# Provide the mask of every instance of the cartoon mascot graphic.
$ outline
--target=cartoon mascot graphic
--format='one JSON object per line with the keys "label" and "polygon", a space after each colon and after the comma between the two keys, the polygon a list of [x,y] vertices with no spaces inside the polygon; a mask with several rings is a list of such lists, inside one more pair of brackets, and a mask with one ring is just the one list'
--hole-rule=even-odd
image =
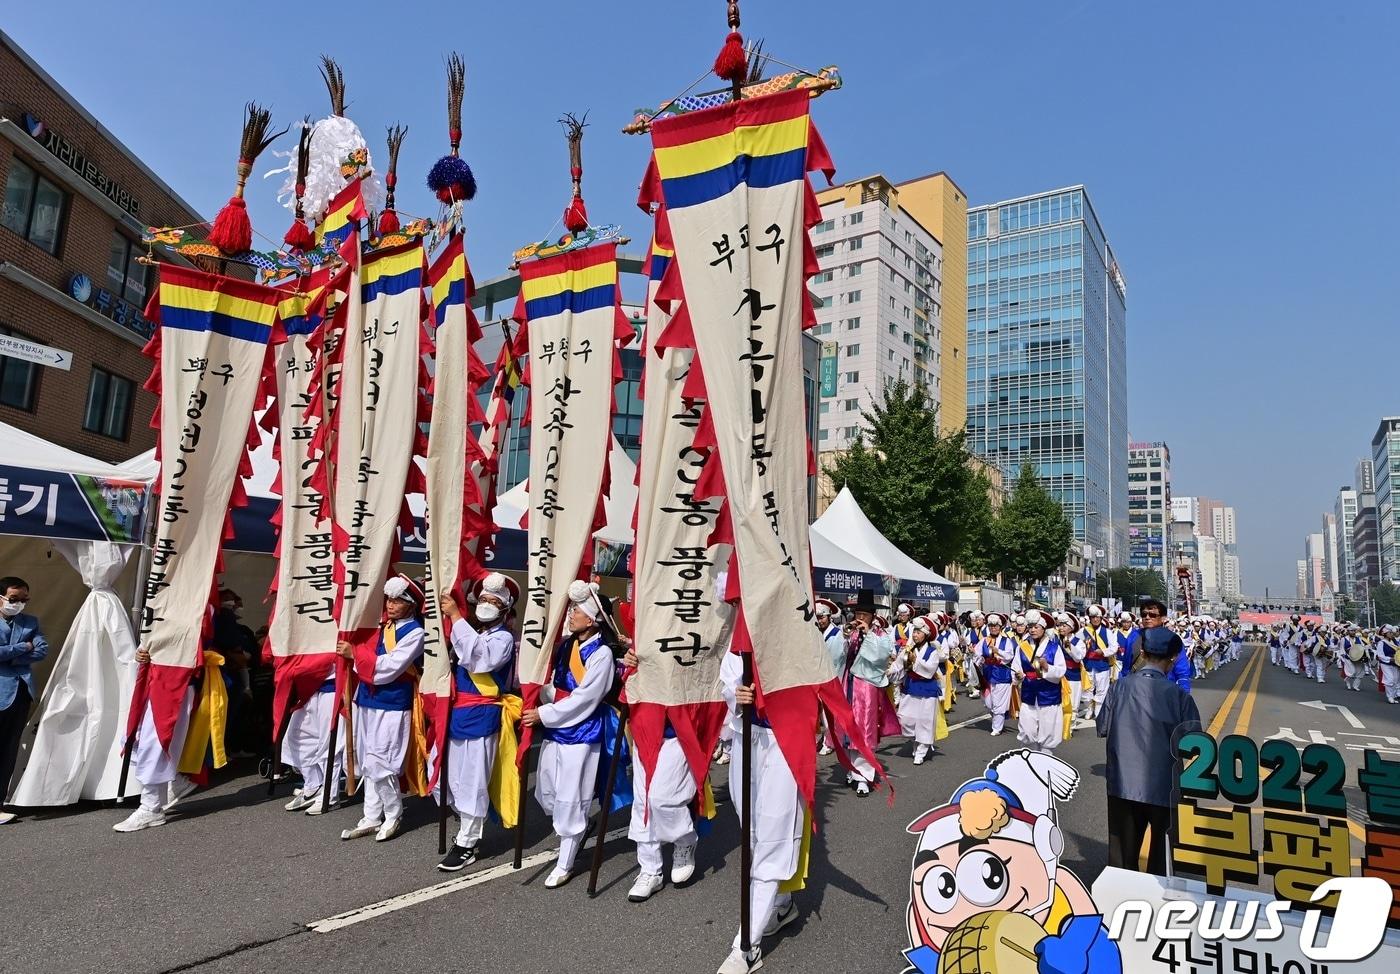
{"label": "cartoon mascot graphic", "polygon": [[1083,883],[1059,862],[1065,842],[1057,822],[1056,803],[1073,797],[1080,778],[1075,768],[1049,754],[1020,750],[1002,754],[989,764],[984,776],[961,784],[947,804],[928,811],[907,828],[920,837],[912,864],[906,972],[925,974],[1122,974],[1122,961],[1117,945],[1109,939],[1102,917]]}

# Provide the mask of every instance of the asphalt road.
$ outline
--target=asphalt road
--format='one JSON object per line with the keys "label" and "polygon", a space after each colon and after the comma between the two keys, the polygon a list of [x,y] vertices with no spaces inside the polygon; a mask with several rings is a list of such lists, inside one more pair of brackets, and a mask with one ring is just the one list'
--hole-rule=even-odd
{"label": "asphalt road", "polygon": [[[284,812],[286,785],[271,802],[249,763],[185,802],[165,827],[126,836],[110,831],[124,813],[107,807],[29,817],[0,829],[0,882],[5,912],[0,928],[0,972],[225,972],[408,969],[448,971],[519,970],[669,970],[706,974],[719,965],[738,926],[738,824],[731,805],[722,804],[716,830],[700,843],[698,877],[683,889],[666,888],[643,906],[627,903],[626,892],[637,872],[633,845],[620,835],[609,842],[598,896],[590,900],[583,879],[551,892],[542,887],[553,845],[539,808],[532,806],[524,870],[510,870],[511,836],[488,828],[482,860],[454,878],[436,871],[436,816],[430,803],[411,801],[404,833],[390,843],[341,842],[337,834],[358,816],[357,805],[317,818]],[[965,780],[980,775],[989,758],[1018,746],[1012,733],[991,739],[980,702],[962,698],[951,723],[978,719],[953,731],[941,755],[916,769],[905,744],[887,741],[882,753],[896,778],[893,808],[880,793],[862,799],[842,785],[843,776],[829,757],[819,765],[818,822],[808,888],[797,896],[803,918],[765,943],[765,971],[899,972],[913,841],[904,828],[925,809],[940,804]],[[1305,741],[1324,734],[1356,762],[1350,743],[1400,747],[1400,708],[1388,707],[1377,692],[1347,693],[1335,675],[1321,687],[1266,664],[1250,668],[1247,657],[1200,682],[1195,692],[1204,717],[1218,731],[1244,733],[1260,741],[1285,729]],[[1105,863],[1103,747],[1090,728],[1081,729],[1057,752],[1084,775],[1078,794],[1061,813],[1068,845],[1063,862],[1089,884]],[[1337,710],[1298,706],[1316,700],[1351,708],[1351,720]],[[718,799],[726,799],[722,768],[714,777]],[[1361,796],[1349,786],[1348,798],[1359,809]]]}

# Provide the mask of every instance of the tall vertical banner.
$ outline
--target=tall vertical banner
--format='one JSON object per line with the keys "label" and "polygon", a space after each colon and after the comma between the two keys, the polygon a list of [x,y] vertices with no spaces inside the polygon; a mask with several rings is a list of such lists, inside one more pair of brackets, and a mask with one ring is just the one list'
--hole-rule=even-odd
{"label": "tall vertical banner", "polygon": [[[496,503],[500,460],[510,425],[515,393],[523,381],[509,335],[502,345],[495,364],[495,376],[485,412],[485,419],[479,437],[479,444],[482,456],[479,464],[475,467],[478,490],[482,497],[482,509],[489,522]],[[493,548],[495,524],[489,524],[476,542],[474,554],[477,561],[484,566],[489,559]]]}
{"label": "tall vertical banner", "polygon": [[[633,329],[621,310],[615,244],[603,244],[525,263],[520,267],[521,291],[515,314],[521,326],[515,348],[528,350],[525,380],[530,389],[529,422],[531,434],[526,582],[528,587],[521,638],[519,670],[524,708],[534,708],[541,684],[547,681],[554,639],[559,635],[570,581],[586,576],[592,560],[592,533],[606,522],[603,499],[606,492],[615,382],[620,373],[619,344],[631,339]],[[528,735],[519,750],[522,759],[528,747]]]}
{"label": "tall vertical banner", "polygon": [[[429,272],[434,320],[435,367],[430,386],[432,416],[428,440],[426,470],[427,538],[424,667],[420,682],[429,741],[441,741],[453,687],[449,634],[444,628],[438,600],[441,593],[451,591],[460,605],[465,606],[465,584],[485,574],[467,546],[490,527],[489,512],[483,512],[483,500],[473,468],[483,457],[470,425],[486,421],[475,393],[489,375],[472,347],[482,332],[468,301],[474,289],[465,256],[461,234],[454,235]],[[435,782],[443,748],[439,747],[428,778]]]}
{"label": "tall vertical banner", "polygon": [[759,97],[653,122],[653,160],[646,184],[659,188],[670,228],[678,280],[663,283],[657,296],[682,300],[661,344],[694,346],[707,405],[692,448],[710,451],[693,496],[724,499],[714,540],[731,540],[734,548],[728,593],[740,596],[734,648],[752,653],[757,694],[806,802],[814,800],[815,734],[819,702],[842,729],[852,726],[850,711],[815,626],[807,514],[807,481],[812,464],[803,397],[802,331],[815,322],[804,282],[818,267],[806,230],[820,220],[820,210],[805,174],[814,168],[833,174],[830,159],[809,118],[809,94],[800,90]]}
{"label": "tall vertical banner", "polygon": [[[671,320],[671,302],[656,299],[673,261],[665,210],[658,210],[648,269],[649,286],[643,342],[643,412],[633,559],[635,626],[633,638],[640,662],[627,684],[631,726],[639,758],[651,782],[669,722],[701,789],[727,710],[720,691],[719,673],[734,613],[717,592],[717,578],[731,557],[729,545],[710,544],[720,507],[718,497],[696,502],[692,495],[708,455],[692,445],[706,405],[685,387],[695,365],[693,347],[662,347],[661,339]],[[642,200],[645,209],[660,201]]]}
{"label": "tall vertical banner", "polygon": [[247,504],[241,478],[252,473],[247,447],[259,437],[252,419],[277,318],[279,293],[268,287],[164,264],[159,289],[147,314],[159,326],[145,351],[158,361],[146,386],[161,399],[153,426],[158,429],[157,452],[160,467],[158,520],[139,641],[152,657],[138,676],[127,729],[137,728],[149,701],[160,743],[168,749],[187,687],[205,661],[203,651],[221,545],[231,528],[226,521],[230,506]]}
{"label": "tall vertical banner", "polygon": [[279,740],[290,705],[305,705],[334,664],[336,639],[334,556],[329,524],[317,519],[325,500],[313,472],[318,460],[312,448],[323,412],[315,407],[315,377],[320,351],[324,346],[330,283],[328,270],[297,281],[280,301],[279,310],[285,341],[275,349],[275,409],[268,409],[263,418],[264,427],[274,432],[274,457],[280,466],[273,490],[282,499],[272,521],[278,533],[276,550],[277,568],[272,587],[273,606],[269,620],[268,645],[274,668],[273,740]]}

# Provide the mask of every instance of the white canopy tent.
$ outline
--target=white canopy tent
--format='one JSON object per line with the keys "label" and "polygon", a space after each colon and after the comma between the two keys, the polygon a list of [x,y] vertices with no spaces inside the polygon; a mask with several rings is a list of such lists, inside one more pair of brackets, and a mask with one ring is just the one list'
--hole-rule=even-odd
{"label": "white canopy tent", "polygon": [[826,512],[811,525],[815,556],[816,537],[820,536],[842,551],[874,567],[875,572],[897,578],[906,583],[922,583],[949,587],[954,594],[958,589],[956,583],[916,562],[883,536],[867,517],[848,488],[844,486]]}
{"label": "white canopy tent", "polygon": [[[135,575],[125,571],[137,544],[9,534],[2,540],[6,568],[30,581],[40,622],[50,640],[50,654],[35,677],[44,681],[35,715],[25,735],[10,802],[26,807],[64,805],[83,799],[115,798],[120,764],[121,735],[134,679],[136,642],[127,600],[118,593],[118,584],[129,590]],[[0,424],[0,440],[6,455],[28,470],[150,483],[154,468],[112,466],[62,447],[6,424]],[[79,575],[87,591],[74,612],[73,606],[80,596],[70,574],[56,571],[50,553],[55,550]]]}
{"label": "white canopy tent", "polygon": [[[634,538],[632,519],[637,497],[636,478],[636,465],[615,437],[611,437],[610,458],[610,495],[605,500],[606,524],[593,533],[597,540],[630,545]],[[500,527],[519,528],[528,504],[527,482],[523,481],[497,499],[497,504],[493,512],[493,520]]]}

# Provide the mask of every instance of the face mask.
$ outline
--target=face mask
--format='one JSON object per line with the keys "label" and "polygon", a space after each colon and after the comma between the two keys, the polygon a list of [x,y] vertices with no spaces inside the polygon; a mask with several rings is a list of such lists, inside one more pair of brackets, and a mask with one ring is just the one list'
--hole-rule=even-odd
{"label": "face mask", "polygon": [[28,604],[25,602],[7,602],[0,606],[0,612],[4,617],[9,618],[16,616],[22,612]]}
{"label": "face mask", "polygon": [[488,623],[493,622],[499,619],[501,612],[499,607],[492,603],[481,602],[477,605],[476,612],[476,616],[478,620],[484,623]]}

